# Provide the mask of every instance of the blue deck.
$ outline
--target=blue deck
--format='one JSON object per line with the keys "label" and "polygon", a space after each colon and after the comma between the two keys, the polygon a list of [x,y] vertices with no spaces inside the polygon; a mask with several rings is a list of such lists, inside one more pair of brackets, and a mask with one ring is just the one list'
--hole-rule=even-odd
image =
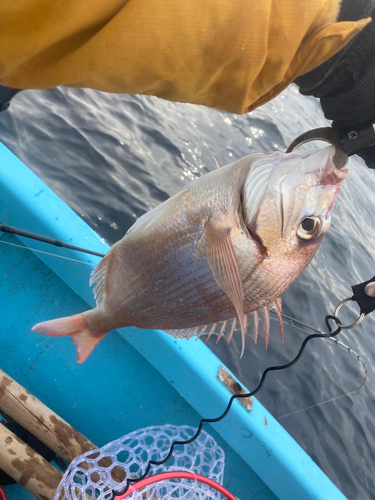
{"label": "blue deck", "polygon": [[[230,394],[216,376],[222,363],[202,342],[176,340],[162,332],[130,328],[108,334],[83,365],[76,364],[76,349],[71,339],[45,337],[31,331],[31,326],[40,321],[81,312],[94,305],[93,295],[88,286],[88,276],[99,258],[0,233],[0,285],[3,313],[0,337],[2,355],[0,367],[95,443],[100,446],[129,432],[146,426],[169,423],[180,425],[186,424],[196,427],[201,417],[217,417],[226,407]],[[225,486],[240,499],[277,500],[324,499],[341,500],[345,498],[262,405],[255,400],[252,412],[248,413],[237,401],[229,414],[221,423],[205,427],[226,452]],[[104,253],[109,248],[92,230],[10,152],[0,144],[0,222],[43,234]],[[28,498],[20,487],[10,486],[7,490],[11,499]],[[41,250],[47,253],[34,253],[27,249],[1,244],[2,241]],[[79,262],[57,258],[48,253],[59,254]]]}

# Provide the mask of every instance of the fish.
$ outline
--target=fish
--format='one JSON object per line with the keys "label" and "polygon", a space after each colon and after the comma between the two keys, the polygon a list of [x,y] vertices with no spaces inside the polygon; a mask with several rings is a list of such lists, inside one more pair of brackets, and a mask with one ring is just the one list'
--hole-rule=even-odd
{"label": "fish", "polygon": [[243,355],[247,329],[256,344],[259,332],[264,337],[267,348],[269,335],[269,310],[275,308],[281,324],[281,296],[312,260],[330,226],[333,207],[343,181],[348,175],[347,156],[334,145],[320,150],[300,150],[287,154],[279,152],[253,154],[197,178],[174,195],[139,218],[120,241],[116,242],[91,273],[90,285],[94,285],[95,308],[73,316],[45,321],[35,325],[32,330],[52,336],[70,335],[76,344],[79,364],[84,362],[93,350],[109,331],[128,326],[162,330],[176,338],[188,338],[218,333],[218,340],[224,333],[229,343],[237,326],[241,333]]}

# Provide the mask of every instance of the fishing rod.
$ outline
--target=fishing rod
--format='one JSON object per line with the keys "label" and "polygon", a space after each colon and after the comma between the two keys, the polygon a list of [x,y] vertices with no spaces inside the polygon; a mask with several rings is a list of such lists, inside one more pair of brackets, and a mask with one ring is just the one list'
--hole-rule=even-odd
{"label": "fishing rod", "polygon": [[41,235],[16,228],[2,224],[0,224],[0,231],[26,237],[32,239],[40,241],[60,247],[66,248],[78,251],[97,256],[102,257],[106,255],[101,253],[100,253],[73,245],[64,242],[60,240],[51,238]]}

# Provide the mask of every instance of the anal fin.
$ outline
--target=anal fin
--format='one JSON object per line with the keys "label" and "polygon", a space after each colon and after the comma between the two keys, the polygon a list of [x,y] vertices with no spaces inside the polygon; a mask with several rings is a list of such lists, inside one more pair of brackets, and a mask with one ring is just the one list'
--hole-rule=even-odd
{"label": "anal fin", "polygon": [[262,322],[262,326],[259,331],[259,334],[264,338],[265,342],[265,348],[267,351],[268,347],[270,328],[270,324],[269,311],[270,309],[267,305],[260,310],[260,314]]}
{"label": "anal fin", "polygon": [[[195,335],[197,341],[200,337],[207,336],[206,343],[213,335],[217,336],[216,344],[223,336],[229,345],[234,335],[241,328],[242,340],[242,347],[241,358],[243,356],[245,343],[243,337],[243,326],[238,324],[237,318],[234,317],[227,320],[222,320],[215,323],[201,326],[177,330],[165,330],[165,332],[176,338],[185,338],[188,340]],[[281,300],[280,298],[257,310],[244,315],[244,327],[245,335],[248,334],[257,345],[258,335],[262,336],[265,341],[265,347],[267,351],[270,331],[270,318],[269,313],[272,308],[276,310],[281,327],[282,341],[284,341],[282,317],[281,316]]]}

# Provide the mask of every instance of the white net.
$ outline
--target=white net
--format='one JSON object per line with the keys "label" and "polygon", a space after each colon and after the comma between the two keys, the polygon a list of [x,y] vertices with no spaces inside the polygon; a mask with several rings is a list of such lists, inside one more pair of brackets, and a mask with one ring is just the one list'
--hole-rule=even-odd
{"label": "white net", "polygon": [[[114,491],[121,491],[126,487],[126,477],[138,478],[145,472],[149,460],[159,461],[166,457],[173,442],[177,440],[187,440],[195,434],[195,429],[189,426],[168,425],[150,427],[133,432],[107,444],[99,449],[88,452],[74,459],[67,470],[54,496],[54,500],[87,500],[91,498],[99,500],[108,500],[112,498]],[[193,472],[209,478],[222,485],[223,479],[225,456],[224,452],[210,435],[203,430],[199,437],[190,444],[176,447],[172,456],[166,465],[152,466],[149,475],[170,471],[181,470]],[[134,492],[130,498],[134,500],[168,500],[172,499],[191,500],[221,500],[225,498],[218,492],[208,486],[198,482],[184,479],[176,479],[168,481],[163,481],[146,487],[138,492]]]}

